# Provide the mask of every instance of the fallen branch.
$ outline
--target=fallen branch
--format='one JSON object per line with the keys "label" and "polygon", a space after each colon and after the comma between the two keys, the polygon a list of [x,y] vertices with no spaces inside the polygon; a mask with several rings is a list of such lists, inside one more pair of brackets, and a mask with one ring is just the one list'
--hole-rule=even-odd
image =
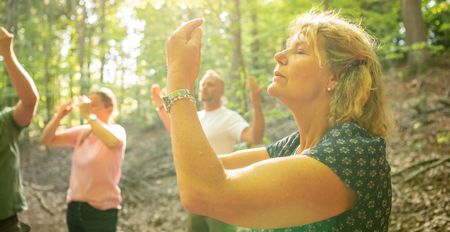
{"label": "fallen branch", "polygon": [[45,211],[51,215],[52,215],[53,217],[54,213],[47,205],[44,200],[42,195],[41,194],[41,193],[36,191],[34,194],[38,200],[41,206],[44,210]]}
{"label": "fallen branch", "polygon": [[440,159],[428,165],[422,166],[417,170],[404,179],[404,182],[407,182],[411,180],[416,176],[424,172],[441,164],[447,161],[448,160],[450,160],[450,156],[445,156]]}
{"label": "fallen branch", "polygon": [[392,177],[394,177],[401,174],[407,170],[408,170],[417,166],[429,163],[438,160],[438,158],[432,158],[434,159],[425,160],[421,160],[414,163],[397,171],[392,173],[391,176]]}

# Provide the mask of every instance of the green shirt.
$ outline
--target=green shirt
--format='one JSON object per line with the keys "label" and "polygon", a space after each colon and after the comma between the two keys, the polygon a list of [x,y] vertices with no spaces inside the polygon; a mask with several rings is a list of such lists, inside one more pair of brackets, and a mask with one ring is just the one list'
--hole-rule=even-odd
{"label": "green shirt", "polygon": [[[391,191],[390,168],[385,156],[385,143],[384,139],[372,136],[368,131],[353,122],[347,122],[336,126],[328,131],[316,146],[312,147],[307,155],[321,162],[331,168],[338,177],[351,189],[358,194],[358,200],[356,206],[349,210],[339,215],[311,224],[296,227],[273,229],[254,229],[251,231],[266,232],[304,232],[308,231],[321,232],[376,232],[374,231],[383,232],[388,231],[389,219],[391,207]],[[300,134],[296,132],[267,147],[268,152],[271,158],[294,155],[300,141]]]}
{"label": "green shirt", "polygon": [[22,128],[13,120],[13,108],[6,108],[0,112],[0,220],[10,217],[17,213],[26,209],[27,207],[23,193],[22,179],[20,173],[20,157],[18,143],[18,138]]}

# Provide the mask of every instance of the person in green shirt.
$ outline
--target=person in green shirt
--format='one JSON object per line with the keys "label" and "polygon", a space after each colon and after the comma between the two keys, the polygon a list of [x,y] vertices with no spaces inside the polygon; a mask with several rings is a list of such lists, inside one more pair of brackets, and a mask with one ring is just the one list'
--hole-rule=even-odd
{"label": "person in green shirt", "polygon": [[29,231],[30,227],[24,223],[19,222],[16,214],[24,210],[28,207],[27,206],[24,196],[21,176],[20,171],[20,157],[18,145],[18,138],[22,129],[28,126],[36,112],[39,98],[37,89],[32,79],[16,58],[13,48],[13,35],[11,34],[2,27],[0,27],[0,55],[3,59],[7,72],[19,98],[19,100],[15,106],[3,108],[0,113],[0,210],[0,231],[5,232],[16,232]]}
{"label": "person in green shirt", "polygon": [[268,94],[276,98],[291,111],[297,127],[296,132],[266,147],[243,150],[217,157],[202,130],[192,97],[193,87],[199,71],[202,39],[201,19],[194,19],[180,26],[169,38],[166,44],[167,54],[167,95],[164,99],[165,108],[170,110],[172,152],[176,170],[178,186],[182,203],[192,213],[209,216],[225,222],[244,227],[260,232],[311,232],[361,232],[388,231],[392,195],[389,164],[386,159],[385,139],[389,128],[389,121],[386,114],[380,63],[375,52],[374,40],[360,25],[352,23],[335,13],[310,11],[299,16],[290,26],[290,34],[285,48],[274,55],[275,66],[272,80],[267,89]]}

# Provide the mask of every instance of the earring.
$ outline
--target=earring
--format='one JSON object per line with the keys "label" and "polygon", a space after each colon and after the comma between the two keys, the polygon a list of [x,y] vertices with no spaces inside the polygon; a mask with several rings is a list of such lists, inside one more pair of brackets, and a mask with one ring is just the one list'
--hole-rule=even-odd
{"label": "earring", "polygon": [[331,91],[331,87],[328,87],[327,90],[329,93]]}

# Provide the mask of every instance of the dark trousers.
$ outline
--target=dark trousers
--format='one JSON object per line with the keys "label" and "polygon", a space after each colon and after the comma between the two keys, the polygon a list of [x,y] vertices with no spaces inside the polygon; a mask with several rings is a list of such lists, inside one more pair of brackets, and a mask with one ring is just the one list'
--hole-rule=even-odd
{"label": "dark trousers", "polygon": [[78,202],[69,202],[66,217],[69,232],[115,232],[118,219],[118,209],[99,210],[91,206],[87,203],[83,202]]}
{"label": "dark trousers", "polygon": [[0,231],[3,232],[26,232],[30,231],[30,226],[19,221],[17,216],[16,214],[12,216],[1,220],[0,221]]}

